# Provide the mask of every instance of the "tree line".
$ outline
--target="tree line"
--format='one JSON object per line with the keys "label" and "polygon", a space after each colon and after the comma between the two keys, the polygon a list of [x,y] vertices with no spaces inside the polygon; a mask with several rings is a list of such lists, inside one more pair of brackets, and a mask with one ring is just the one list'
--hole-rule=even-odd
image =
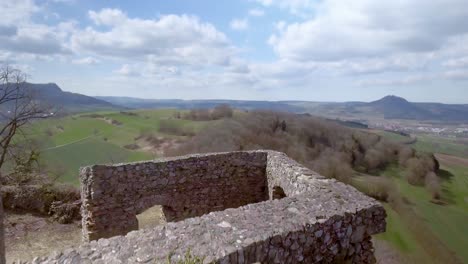
{"label": "tree line", "polygon": [[432,154],[418,153],[410,147],[387,140],[381,136],[363,131],[342,126],[332,121],[312,116],[266,111],[255,111],[224,120],[205,129],[176,149],[169,150],[166,154],[170,156],[194,153],[201,153],[225,151],[236,151],[262,149],[269,149],[283,152],[295,160],[325,176],[347,183],[352,183],[352,176],[360,173],[372,175],[376,175],[390,166],[397,166],[402,169],[409,184],[427,187],[435,199],[440,198],[440,184],[436,173],[439,168],[438,162]]}

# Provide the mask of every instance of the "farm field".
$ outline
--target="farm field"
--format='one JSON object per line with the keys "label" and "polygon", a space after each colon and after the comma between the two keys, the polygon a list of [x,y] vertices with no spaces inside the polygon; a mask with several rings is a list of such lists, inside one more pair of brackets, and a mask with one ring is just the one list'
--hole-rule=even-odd
{"label": "farm field", "polygon": [[462,144],[459,140],[453,139],[443,138],[435,136],[425,135],[416,135],[418,139],[417,141],[413,146],[416,150],[423,151],[437,153],[445,154],[460,157],[468,158],[468,144]]}
{"label": "farm field", "polygon": [[[97,112],[73,115],[62,118],[45,120],[35,123],[28,132],[30,138],[34,139],[39,146],[42,165],[52,168],[60,172],[58,180],[62,182],[71,183],[75,185],[79,185],[78,172],[80,167],[95,164],[128,162],[151,159],[159,157],[162,150],[157,151],[156,147],[139,138],[143,133],[150,134],[164,142],[172,143],[178,140],[183,140],[187,137],[168,134],[159,132],[161,119],[169,122],[182,129],[195,132],[202,128],[211,121],[195,121],[173,118],[175,110],[142,110],[127,112]],[[137,146],[126,147],[133,144]]]}

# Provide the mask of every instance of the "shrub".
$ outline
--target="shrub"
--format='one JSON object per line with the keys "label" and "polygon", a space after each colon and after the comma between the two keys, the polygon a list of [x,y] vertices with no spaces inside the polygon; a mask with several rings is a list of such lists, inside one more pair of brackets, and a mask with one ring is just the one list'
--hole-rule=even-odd
{"label": "shrub", "polygon": [[113,119],[110,120],[110,121],[112,125],[119,126],[123,124],[123,123],[117,120]]}
{"label": "shrub", "polygon": [[369,196],[381,201],[386,202],[391,202],[399,196],[396,187],[393,182],[389,179],[384,177],[374,177],[372,178],[367,178],[364,183],[355,183],[354,186],[359,190]]}
{"label": "shrub", "polygon": [[402,146],[398,154],[398,164],[401,166],[406,166],[408,160],[415,156],[415,152],[414,149],[411,148],[406,146]]}
{"label": "shrub", "polygon": [[205,257],[193,256],[190,250],[188,250],[183,258],[183,259],[175,261],[175,262],[171,260],[173,255],[174,254],[170,254],[167,258],[167,264],[203,264],[205,260]]}
{"label": "shrub", "polygon": [[415,185],[421,186],[425,184],[425,180],[427,175],[432,172],[433,173],[438,170],[438,163],[434,156],[425,154],[426,155],[417,156],[409,159],[406,163],[406,172],[405,172],[408,183]]}
{"label": "shrub", "polygon": [[13,209],[46,215],[48,214],[52,203],[59,201],[63,203],[68,203],[78,201],[80,200],[80,195],[79,190],[71,186],[63,185],[45,185],[41,186],[35,185],[30,185],[14,186],[8,185],[10,186],[3,186],[2,195],[2,199],[4,208]]}
{"label": "shrub", "polygon": [[[201,121],[217,120],[225,118],[229,118],[233,117],[233,111],[231,107],[229,105],[225,104],[222,104],[218,105],[212,109],[204,109],[206,108],[194,109],[190,110],[189,112],[183,115],[183,118],[188,120]],[[182,118],[180,112],[176,112],[175,114],[174,112],[174,118],[178,119]]]}
{"label": "shrub", "polygon": [[173,135],[182,136],[193,136],[194,132],[188,129],[183,127],[182,125],[169,120],[161,120],[159,124],[159,131],[162,133]]}
{"label": "shrub", "polygon": [[419,185],[419,186],[424,184],[426,174],[430,171],[429,170],[426,166],[426,165],[422,159],[417,157],[416,157],[409,159],[406,163],[406,170],[405,172],[406,178],[408,182],[409,183],[413,185]]}
{"label": "shrub", "polygon": [[319,173],[326,176],[330,178],[334,178],[342,182],[349,183],[351,182],[351,178],[354,173],[349,163],[346,162],[343,154],[338,153],[331,150],[329,150],[322,153],[319,158],[314,161],[312,167],[315,170]]}
{"label": "shrub", "polygon": [[184,115],[184,119],[192,120],[197,121],[206,121],[211,120],[211,114],[209,109],[193,109]]}
{"label": "shrub", "polygon": [[439,200],[441,197],[441,189],[440,182],[438,177],[435,173],[431,171],[432,172],[428,172],[425,177],[425,186],[430,193],[433,199],[435,200]]}
{"label": "shrub", "polygon": [[47,128],[45,131],[45,133],[48,137],[52,137],[54,134],[53,130],[51,128]]}
{"label": "shrub", "polygon": [[178,111],[174,113],[173,116],[175,119],[181,119],[182,116],[180,112]]}
{"label": "shrub", "polygon": [[104,118],[104,116],[99,114],[93,113],[91,114],[84,114],[79,116],[81,117],[96,118]]}
{"label": "shrub", "polygon": [[139,145],[135,144],[137,143],[133,143],[131,144],[125,145],[124,148],[131,150],[135,150],[140,148]]}
{"label": "shrub", "polygon": [[120,111],[120,114],[130,116],[138,116],[138,113],[125,111]]}
{"label": "shrub", "polygon": [[229,118],[233,117],[233,111],[229,105],[225,104],[220,104],[213,109],[211,113],[211,119],[216,120],[224,118]]}
{"label": "shrub", "polygon": [[50,204],[49,212],[48,213],[52,218],[54,220],[62,224],[69,224],[76,220],[80,220],[81,218],[80,210],[81,204],[81,200],[77,200],[71,202],[55,201]]}

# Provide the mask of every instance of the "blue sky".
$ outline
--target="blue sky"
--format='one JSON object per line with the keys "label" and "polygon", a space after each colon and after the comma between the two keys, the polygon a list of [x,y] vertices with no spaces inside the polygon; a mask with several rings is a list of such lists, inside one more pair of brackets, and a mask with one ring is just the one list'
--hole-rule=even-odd
{"label": "blue sky", "polygon": [[168,1],[14,0],[0,0],[0,12],[3,16],[0,22],[0,62],[19,68],[29,74],[31,82],[55,82],[65,90],[91,95],[109,95],[148,98],[289,100],[334,101],[371,101],[389,94],[402,96],[412,101],[431,101],[468,104],[468,0],[410,0],[406,1],[344,0],[310,0]]}

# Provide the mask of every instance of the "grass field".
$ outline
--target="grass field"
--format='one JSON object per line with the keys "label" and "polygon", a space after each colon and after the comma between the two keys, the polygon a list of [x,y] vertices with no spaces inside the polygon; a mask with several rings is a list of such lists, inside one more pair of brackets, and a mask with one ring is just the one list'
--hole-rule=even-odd
{"label": "grass field", "polygon": [[455,156],[468,158],[468,145],[461,144],[454,139],[443,138],[435,136],[423,135],[417,135],[418,141],[412,146],[417,150],[421,151],[446,154]]}
{"label": "grass field", "polygon": [[196,132],[212,121],[193,121],[173,118],[175,110],[167,109],[165,110],[142,110],[127,112],[99,112],[73,115],[61,118],[44,120],[34,124],[28,132],[31,138],[35,138],[39,143],[41,151],[41,160],[46,166],[57,168],[61,173],[59,181],[78,185],[78,172],[80,167],[93,164],[128,162],[155,158],[155,154],[149,152],[143,148],[134,150],[127,149],[123,146],[135,143],[139,135],[144,131],[163,138],[182,138],[178,136],[159,133],[159,125],[161,120],[169,120],[178,126]]}
{"label": "grass field", "polygon": [[[462,158],[467,156],[467,146],[452,140],[434,136],[418,135],[416,143],[410,146],[421,152],[444,153],[443,159],[439,159],[441,166],[440,178],[442,185],[442,199],[445,205],[439,205],[431,202],[431,196],[425,188],[409,185],[405,179],[404,174],[395,167],[390,167],[380,175],[389,178],[397,185],[399,194],[407,201],[407,206],[403,209],[386,205],[388,216],[388,229],[386,233],[377,236],[377,238],[387,241],[406,256],[409,263],[468,263],[468,217],[468,160]],[[397,142],[402,142],[403,138],[393,133],[381,132],[380,135]],[[445,260],[440,258],[440,255],[445,255]]]}
{"label": "grass field", "polygon": [[400,134],[387,131],[375,130],[372,131],[386,138],[399,143],[404,143],[408,142],[412,140],[410,137],[406,136]]}
{"label": "grass field", "polygon": [[427,262],[439,263],[433,259],[443,254],[454,254],[463,264],[468,262],[468,252],[465,250],[468,245],[468,212],[467,208],[468,204],[466,200],[468,196],[468,168],[448,166],[442,163],[442,174],[441,172],[443,190],[442,199],[446,204],[440,205],[432,203],[430,195],[423,187],[417,187],[408,184],[397,169],[392,168],[384,172],[383,176],[392,178],[397,185],[400,193],[408,202],[408,206],[403,210],[387,207],[387,212],[389,212],[389,232],[378,237],[391,242],[395,246],[407,253],[412,260],[420,260],[427,259],[423,262]]}

